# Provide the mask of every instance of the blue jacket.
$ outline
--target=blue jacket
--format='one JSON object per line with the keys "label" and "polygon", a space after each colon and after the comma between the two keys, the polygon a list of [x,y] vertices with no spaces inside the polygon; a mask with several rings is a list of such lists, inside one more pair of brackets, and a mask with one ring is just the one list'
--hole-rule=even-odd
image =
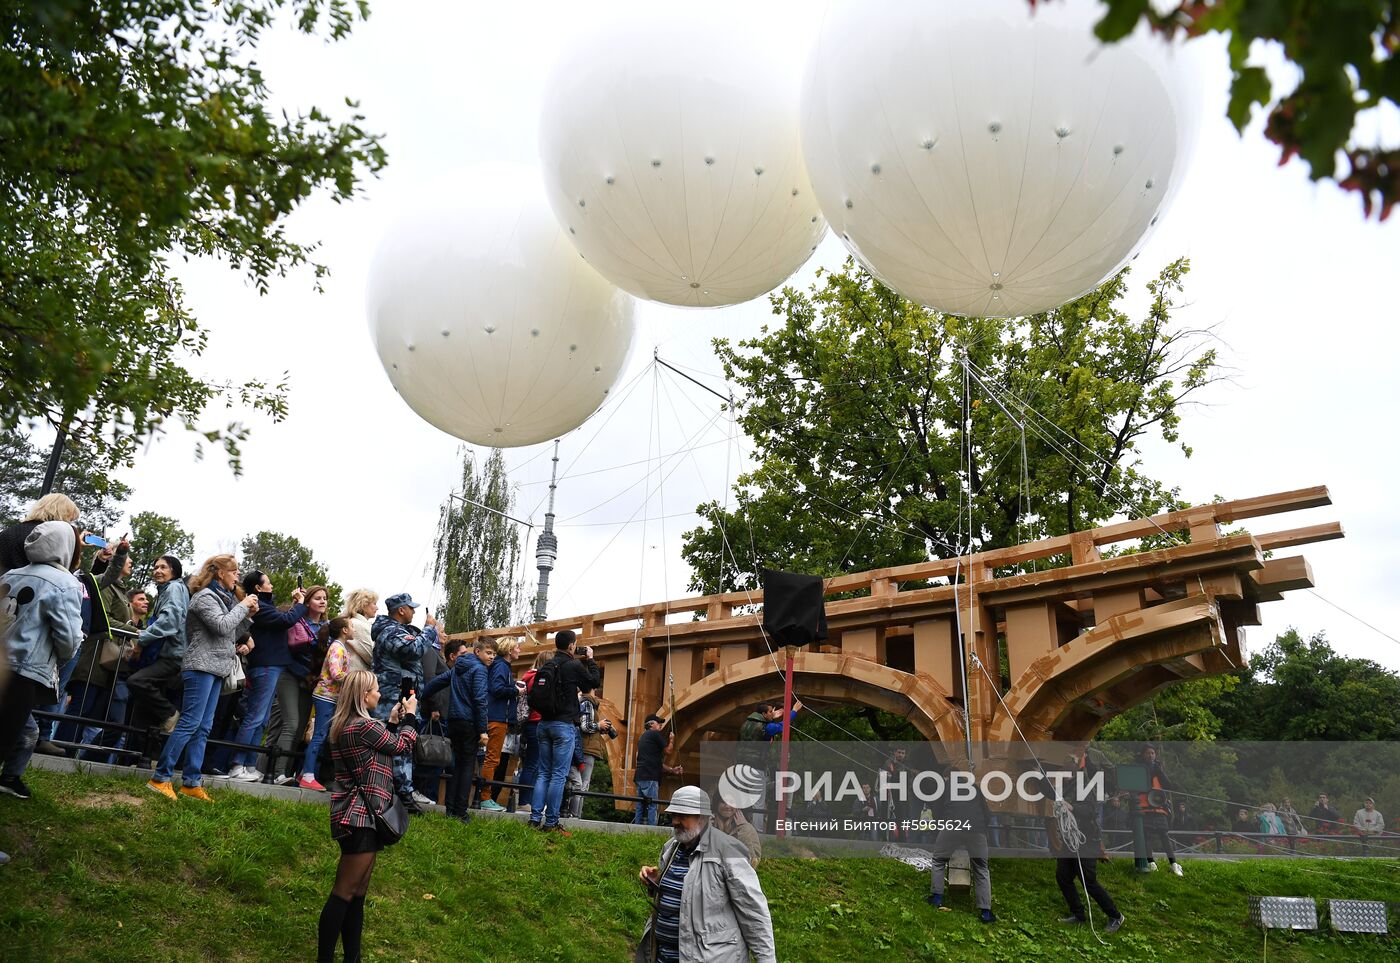
{"label": "blue jacket", "polygon": [[259,608],[253,615],[251,631],[254,647],[249,657],[249,668],[278,666],[285,667],[291,666],[294,660],[287,646],[287,635],[289,628],[307,614],[306,606],[300,603],[294,604],[285,612],[279,610],[271,592],[259,592]]}
{"label": "blue jacket", "polygon": [[459,656],[453,666],[430,681],[423,690],[422,697],[426,699],[450,683],[450,699],[449,721],[464,721],[470,723],[481,733],[487,732],[488,712],[488,668],[473,651]]}
{"label": "blue jacket", "polygon": [[500,723],[514,723],[516,718],[517,700],[519,696],[510,663],[506,660],[498,657],[490,666],[488,672],[488,704],[487,717],[489,722]]}
{"label": "blue jacket", "polygon": [[373,664],[372,669],[378,679],[381,695],[380,707],[391,706],[398,699],[404,679],[412,680],[416,692],[422,695],[423,683],[422,654],[427,647],[437,640],[437,630],[431,626],[421,630],[410,624],[404,625],[386,615],[378,615],[371,627],[371,637],[374,643]]}
{"label": "blue jacket", "polygon": [[155,644],[160,659],[182,660],[187,644],[186,625],[190,596],[187,587],[182,579],[174,578],[160,586],[145,627],[140,634],[139,643],[143,649],[143,663],[151,651],[146,647]]}
{"label": "blue jacket", "polygon": [[82,586],[67,567],[73,556],[75,542],[72,527],[63,522],[47,522],[36,526],[27,537],[24,547],[31,564],[5,572],[0,581],[6,589],[0,602],[7,609],[11,620],[6,630],[9,665],[19,675],[56,690],[60,666],[68,662],[78,650],[82,640]]}

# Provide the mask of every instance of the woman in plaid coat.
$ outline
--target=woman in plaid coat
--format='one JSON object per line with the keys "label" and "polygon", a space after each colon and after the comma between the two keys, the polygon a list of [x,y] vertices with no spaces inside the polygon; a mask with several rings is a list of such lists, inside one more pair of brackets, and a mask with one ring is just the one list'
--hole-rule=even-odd
{"label": "woman in plaid coat", "polygon": [[339,692],[329,734],[336,777],[331,797],[331,835],[340,845],[341,855],[333,888],[321,914],[318,933],[318,962],[333,963],[337,941],[343,943],[346,963],[359,963],[364,903],[376,856],[382,845],[375,829],[374,814],[390,804],[394,790],[391,763],[395,756],[411,752],[417,737],[416,718],[417,699],[412,695],[394,706],[386,724],[371,716],[381,697],[375,674],[361,669],[347,673]]}

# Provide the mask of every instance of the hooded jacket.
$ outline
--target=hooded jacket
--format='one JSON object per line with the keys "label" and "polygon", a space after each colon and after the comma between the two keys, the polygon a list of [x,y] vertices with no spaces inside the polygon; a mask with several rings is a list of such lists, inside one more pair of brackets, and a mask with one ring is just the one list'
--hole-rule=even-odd
{"label": "hooded jacket", "polygon": [[387,615],[378,615],[372,624],[371,635],[374,642],[373,670],[378,680],[381,693],[381,705],[396,701],[405,679],[413,681],[415,691],[421,693],[423,685],[422,653],[426,647],[438,640],[437,629],[431,626],[421,630],[411,624],[402,624]]}
{"label": "hooded jacket", "polygon": [[487,679],[489,669],[474,652],[469,651],[459,656],[451,667],[431,680],[422,691],[422,698],[426,699],[445,686],[450,688],[449,722],[468,722],[480,733],[486,732],[488,720],[487,703]]}
{"label": "hooded jacket", "polygon": [[174,578],[159,586],[157,597],[148,618],[146,628],[140,633],[139,642],[144,651],[153,644],[157,646],[159,659],[182,660],[187,643],[186,624],[190,596],[186,585],[181,578]]}
{"label": "hooded jacket", "polygon": [[60,667],[76,653],[82,640],[82,611],[83,589],[68,567],[74,555],[75,537],[71,524],[56,521],[40,523],[31,530],[24,543],[25,552],[30,564],[6,572],[0,580],[3,585],[3,603],[12,614],[5,639],[10,668],[22,676],[56,691]]}

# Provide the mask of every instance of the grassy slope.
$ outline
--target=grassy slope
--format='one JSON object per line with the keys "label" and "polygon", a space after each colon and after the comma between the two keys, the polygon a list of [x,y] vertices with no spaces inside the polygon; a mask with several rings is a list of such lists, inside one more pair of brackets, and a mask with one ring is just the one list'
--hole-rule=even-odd
{"label": "grassy slope", "polygon": [[[158,799],[134,781],[31,772],[35,798],[26,803],[0,796],[0,846],[14,861],[0,870],[0,960],[293,960],[314,958],[314,927],[338,858],[322,808],[216,791],[216,806]],[[638,865],[656,860],[659,838],[579,832],[572,839],[544,838],[513,822],[480,820],[468,828],[432,815],[415,821],[407,839],[380,857],[367,911],[366,959],[388,961],[623,960],[643,925],[648,905],[634,880]],[[887,860],[857,859],[840,861],[772,860],[759,871],[772,907],[780,960],[1057,960],[1100,950],[1086,928],[1069,930],[1056,922],[1063,909],[1049,862],[997,862],[993,868],[996,926],[975,922],[967,895],[954,895],[955,912],[937,912],[923,902],[928,876]],[[1189,864],[1185,881],[1163,873],[1136,877],[1122,860],[1100,875],[1130,920],[1098,960],[1258,960],[1262,934],[1246,922],[1248,893],[1400,899],[1400,866],[1395,861]],[[1322,934],[1271,934],[1269,956],[1276,961],[1394,959],[1398,941]]]}

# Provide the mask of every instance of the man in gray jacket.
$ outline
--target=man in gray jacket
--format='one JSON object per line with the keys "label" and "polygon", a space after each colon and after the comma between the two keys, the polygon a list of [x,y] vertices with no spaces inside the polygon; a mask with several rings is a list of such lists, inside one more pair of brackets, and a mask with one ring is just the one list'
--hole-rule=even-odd
{"label": "man in gray jacket", "polygon": [[737,840],[710,825],[711,803],[708,794],[696,786],[683,786],[676,791],[665,810],[674,827],[674,835],[663,847],[659,866],[642,866],[639,877],[653,899],[653,912],[636,951],[635,963],[748,963],[751,957],[759,963],[777,963],[769,907],[745,848]]}

